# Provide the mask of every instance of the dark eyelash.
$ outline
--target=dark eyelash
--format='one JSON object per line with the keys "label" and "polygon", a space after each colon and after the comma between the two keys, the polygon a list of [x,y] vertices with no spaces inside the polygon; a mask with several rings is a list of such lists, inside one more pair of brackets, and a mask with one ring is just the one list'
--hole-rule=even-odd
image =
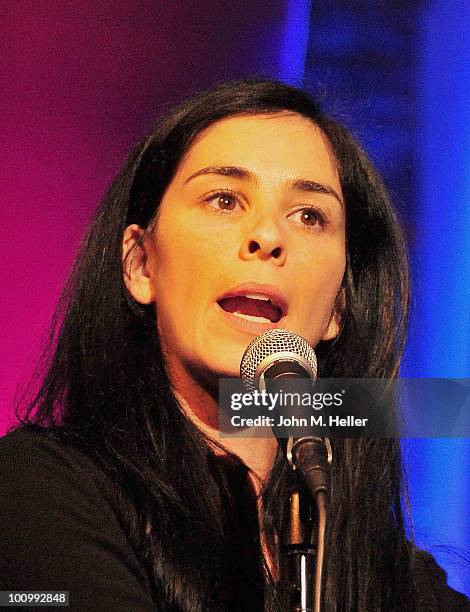
{"label": "dark eyelash", "polygon": [[[314,206],[309,206],[305,205],[307,206],[300,207],[293,212],[309,211],[313,211],[317,216],[318,220],[318,224],[322,227],[324,227],[330,223],[328,218],[323,211]],[[237,202],[240,204],[240,201],[238,195],[229,189],[218,189],[206,195],[203,202],[208,202],[213,200],[217,197],[221,197],[228,196],[232,197]],[[230,212],[223,209],[219,209],[221,213]],[[306,223],[305,225],[307,228],[308,226]]]}
{"label": "dark eyelash", "polygon": [[211,200],[215,198],[217,196],[231,196],[236,199],[237,199],[237,195],[233,192],[229,190],[225,190],[221,189],[223,190],[217,190],[210,193],[205,197],[205,201]]}

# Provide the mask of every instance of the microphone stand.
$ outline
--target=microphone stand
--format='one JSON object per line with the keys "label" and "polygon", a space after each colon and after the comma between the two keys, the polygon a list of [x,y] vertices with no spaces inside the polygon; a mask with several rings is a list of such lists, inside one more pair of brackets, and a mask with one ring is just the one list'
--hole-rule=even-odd
{"label": "microphone stand", "polygon": [[[289,525],[286,530],[284,541],[292,583],[292,601],[291,612],[321,612],[322,578],[326,521],[326,501],[330,486],[330,466],[332,455],[329,439],[310,436],[294,439],[290,437],[287,444],[287,458],[291,466],[300,476],[306,489],[311,495],[308,505],[311,514],[311,501],[315,500],[317,511],[316,529],[308,529],[309,519],[304,526],[302,518],[302,496],[299,489],[293,488],[289,499],[290,509]],[[248,346],[243,356],[240,366],[241,377],[252,384],[255,380],[260,392],[266,391],[267,387],[285,392],[287,386],[292,388],[295,398],[302,380],[308,384],[307,393],[317,376],[317,362],[314,350],[306,339],[284,329],[276,329],[268,331],[254,339]],[[272,426],[273,432],[282,447],[285,436],[277,435],[277,426]],[[312,575],[315,566],[315,579],[309,580]],[[301,405],[293,407],[295,413],[297,407],[301,413]],[[312,604],[312,582],[314,583]]]}
{"label": "microphone stand", "polygon": [[316,552],[316,526],[312,515],[313,508],[309,494],[300,483],[295,483],[289,493],[289,518],[284,530],[282,548],[287,560],[287,567],[289,586],[289,612],[314,612],[314,582],[312,578],[315,570]]}
{"label": "microphone stand", "polygon": [[[289,438],[286,451],[287,459],[297,475],[301,476],[303,484],[299,483],[299,477],[289,493],[289,520],[285,528],[283,542],[283,552],[287,555],[290,590],[290,612],[321,612],[322,581],[326,522],[326,501],[330,486],[330,465],[332,461],[332,450],[329,438],[305,437],[294,440]],[[313,508],[312,500],[316,502]]]}

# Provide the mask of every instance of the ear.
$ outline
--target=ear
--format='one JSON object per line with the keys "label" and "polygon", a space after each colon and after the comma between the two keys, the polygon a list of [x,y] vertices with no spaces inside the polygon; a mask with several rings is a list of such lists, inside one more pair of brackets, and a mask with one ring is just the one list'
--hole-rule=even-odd
{"label": "ear", "polygon": [[136,301],[142,304],[151,304],[155,299],[153,285],[151,278],[148,253],[148,242],[142,240],[145,231],[139,226],[135,224],[127,226],[124,232],[122,252],[123,256],[123,264],[124,282],[129,292]]}
{"label": "ear", "polygon": [[346,304],[345,299],[345,290],[343,286],[340,290],[336,298],[334,306],[327,326],[322,337],[323,341],[333,340],[339,335],[341,328],[341,323],[343,315],[345,311]]}

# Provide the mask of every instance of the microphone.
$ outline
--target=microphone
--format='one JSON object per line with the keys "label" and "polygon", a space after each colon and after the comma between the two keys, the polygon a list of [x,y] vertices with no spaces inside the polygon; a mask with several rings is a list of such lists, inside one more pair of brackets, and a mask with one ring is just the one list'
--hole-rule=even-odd
{"label": "microphone", "polygon": [[[320,612],[321,608],[326,526],[326,500],[330,487],[330,465],[332,461],[332,451],[329,439],[311,436],[306,436],[299,438],[289,437],[286,448],[273,427],[273,432],[281,446],[291,467],[300,474],[317,508],[317,526],[316,531],[312,529],[307,542],[305,527],[302,522],[299,501],[300,490],[294,488],[290,500],[290,517],[288,532],[284,534],[284,551],[287,555],[289,571],[290,593],[290,610],[298,612]],[[290,383],[299,385],[299,379],[310,379],[313,386],[317,377],[317,362],[315,352],[306,339],[285,329],[272,329],[255,338],[248,346],[241,360],[240,371],[241,377],[252,390],[257,387],[262,392]],[[316,548],[311,547],[316,538]]]}
{"label": "microphone", "polygon": [[265,332],[252,340],[245,351],[241,361],[240,370],[241,378],[247,382],[258,381],[259,390],[265,390],[265,380],[287,377],[310,378],[315,382],[317,375],[317,362],[315,352],[309,343],[303,337],[284,329],[273,329]]}
{"label": "microphone", "polygon": [[[251,341],[244,353],[240,367],[240,376],[252,390],[257,387],[261,392],[292,383],[295,387],[295,379],[310,379],[313,385],[317,377],[317,362],[315,351],[305,338],[285,329],[273,329],[265,332]],[[278,437],[273,429],[291,467],[299,471],[312,495],[316,497],[320,491],[328,492],[330,487],[330,476],[329,465],[332,460],[332,451],[329,439],[311,436],[297,438],[289,437],[286,443]]]}

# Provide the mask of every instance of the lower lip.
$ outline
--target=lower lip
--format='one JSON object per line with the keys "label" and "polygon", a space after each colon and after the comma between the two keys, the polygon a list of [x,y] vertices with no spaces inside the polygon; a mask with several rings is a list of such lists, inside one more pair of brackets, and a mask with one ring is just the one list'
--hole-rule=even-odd
{"label": "lower lip", "polygon": [[217,304],[218,311],[224,316],[226,322],[233,328],[239,331],[254,335],[258,335],[268,330],[283,327],[283,316],[277,323],[269,322],[257,322],[249,320],[236,316],[236,315],[226,311]]}

